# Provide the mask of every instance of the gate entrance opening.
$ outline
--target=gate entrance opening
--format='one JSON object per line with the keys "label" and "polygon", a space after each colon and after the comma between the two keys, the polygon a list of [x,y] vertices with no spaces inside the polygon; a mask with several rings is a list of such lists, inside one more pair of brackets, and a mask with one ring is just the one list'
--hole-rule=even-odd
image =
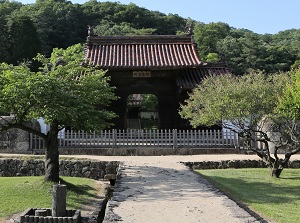
{"label": "gate entrance opening", "polygon": [[158,109],[157,111],[158,105],[158,101],[157,97],[153,94],[132,94],[128,96],[127,101],[126,117],[127,121],[127,128],[132,129],[159,129],[159,122]]}

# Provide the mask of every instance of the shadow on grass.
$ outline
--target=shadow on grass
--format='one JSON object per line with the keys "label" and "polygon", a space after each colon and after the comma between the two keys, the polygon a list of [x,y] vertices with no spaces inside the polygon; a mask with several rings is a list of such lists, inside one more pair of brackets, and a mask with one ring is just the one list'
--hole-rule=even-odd
{"label": "shadow on grass", "polygon": [[[60,182],[61,184],[65,184],[67,187],[67,193],[73,193],[81,196],[72,196],[68,198],[73,203],[84,205],[90,202],[89,201],[89,200],[98,198],[97,197],[97,190],[94,188],[88,185],[77,185],[69,182],[61,178],[60,177]],[[77,207],[79,206],[70,204],[69,207],[72,208],[79,208]]]}
{"label": "shadow on grass", "polygon": [[65,184],[66,185],[68,190],[74,192],[78,194],[88,195],[92,195],[92,193],[86,191],[94,191],[96,190],[92,187],[88,185],[78,185],[80,186],[71,183],[61,178],[60,177],[60,182],[61,184]]}

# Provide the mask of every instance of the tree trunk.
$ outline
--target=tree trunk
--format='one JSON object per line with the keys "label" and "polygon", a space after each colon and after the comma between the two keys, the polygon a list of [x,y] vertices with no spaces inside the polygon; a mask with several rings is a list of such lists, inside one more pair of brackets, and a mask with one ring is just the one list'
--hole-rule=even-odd
{"label": "tree trunk", "polygon": [[281,173],[283,169],[283,166],[281,162],[279,161],[281,160],[275,160],[277,159],[273,160],[270,164],[271,171],[271,175],[274,177],[279,178]]}
{"label": "tree trunk", "polygon": [[280,168],[273,168],[272,171],[272,176],[278,178],[279,178],[281,173],[283,169],[284,168],[278,167]]}
{"label": "tree trunk", "polygon": [[59,159],[58,142],[57,135],[58,137],[58,132],[57,128],[52,129],[50,126],[50,130],[47,135],[46,145],[45,160],[45,179],[46,181],[50,181],[58,183],[59,181]]}
{"label": "tree trunk", "polygon": [[[270,169],[271,175],[273,177],[279,178],[284,167],[285,167],[285,163],[277,157],[277,151],[275,151],[275,158],[271,157],[271,153],[270,152],[268,142],[270,142],[266,140],[262,143],[264,143],[266,150],[264,151],[259,151],[255,149],[252,151],[255,151],[260,158],[267,164]],[[287,160],[288,162],[288,159]]]}

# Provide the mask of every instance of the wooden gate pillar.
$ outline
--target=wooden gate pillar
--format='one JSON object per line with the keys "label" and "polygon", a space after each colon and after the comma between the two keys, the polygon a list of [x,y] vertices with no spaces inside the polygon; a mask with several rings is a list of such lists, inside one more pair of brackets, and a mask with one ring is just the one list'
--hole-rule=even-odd
{"label": "wooden gate pillar", "polygon": [[175,94],[170,93],[168,94],[160,94],[158,97],[158,111],[160,123],[160,129],[173,129],[177,127],[176,125],[177,119],[176,121],[177,113],[175,112],[179,112],[177,110],[178,108],[176,96]]}
{"label": "wooden gate pillar", "polygon": [[116,118],[112,120],[114,124],[115,125],[111,127],[114,129],[124,129],[124,128],[126,125],[125,120],[126,122],[126,116],[127,100],[127,96],[125,96],[117,94],[118,97],[119,95],[119,99],[113,102],[111,106],[112,111],[116,113],[117,117]]}

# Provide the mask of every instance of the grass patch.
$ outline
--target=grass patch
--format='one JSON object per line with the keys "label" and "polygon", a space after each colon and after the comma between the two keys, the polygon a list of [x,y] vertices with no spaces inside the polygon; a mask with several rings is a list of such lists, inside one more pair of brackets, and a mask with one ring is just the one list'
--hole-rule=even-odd
{"label": "grass patch", "polygon": [[280,178],[275,178],[270,176],[269,169],[265,168],[266,169],[231,169],[197,170],[197,172],[204,176],[208,180],[214,184],[218,188],[229,194],[248,205],[247,206],[267,219],[271,219],[279,223],[296,223],[300,222],[300,214],[299,210],[300,204],[300,169],[285,169],[282,173]]}
{"label": "grass patch", "polygon": [[[15,213],[22,212],[31,207],[36,208],[52,208],[52,183],[44,182],[44,177],[42,176],[40,177],[0,177],[0,218],[7,217]],[[69,177],[62,177],[62,184],[67,184],[67,209],[79,209],[87,202],[88,198],[96,197],[97,193],[95,187],[95,183],[93,180],[85,178]]]}

